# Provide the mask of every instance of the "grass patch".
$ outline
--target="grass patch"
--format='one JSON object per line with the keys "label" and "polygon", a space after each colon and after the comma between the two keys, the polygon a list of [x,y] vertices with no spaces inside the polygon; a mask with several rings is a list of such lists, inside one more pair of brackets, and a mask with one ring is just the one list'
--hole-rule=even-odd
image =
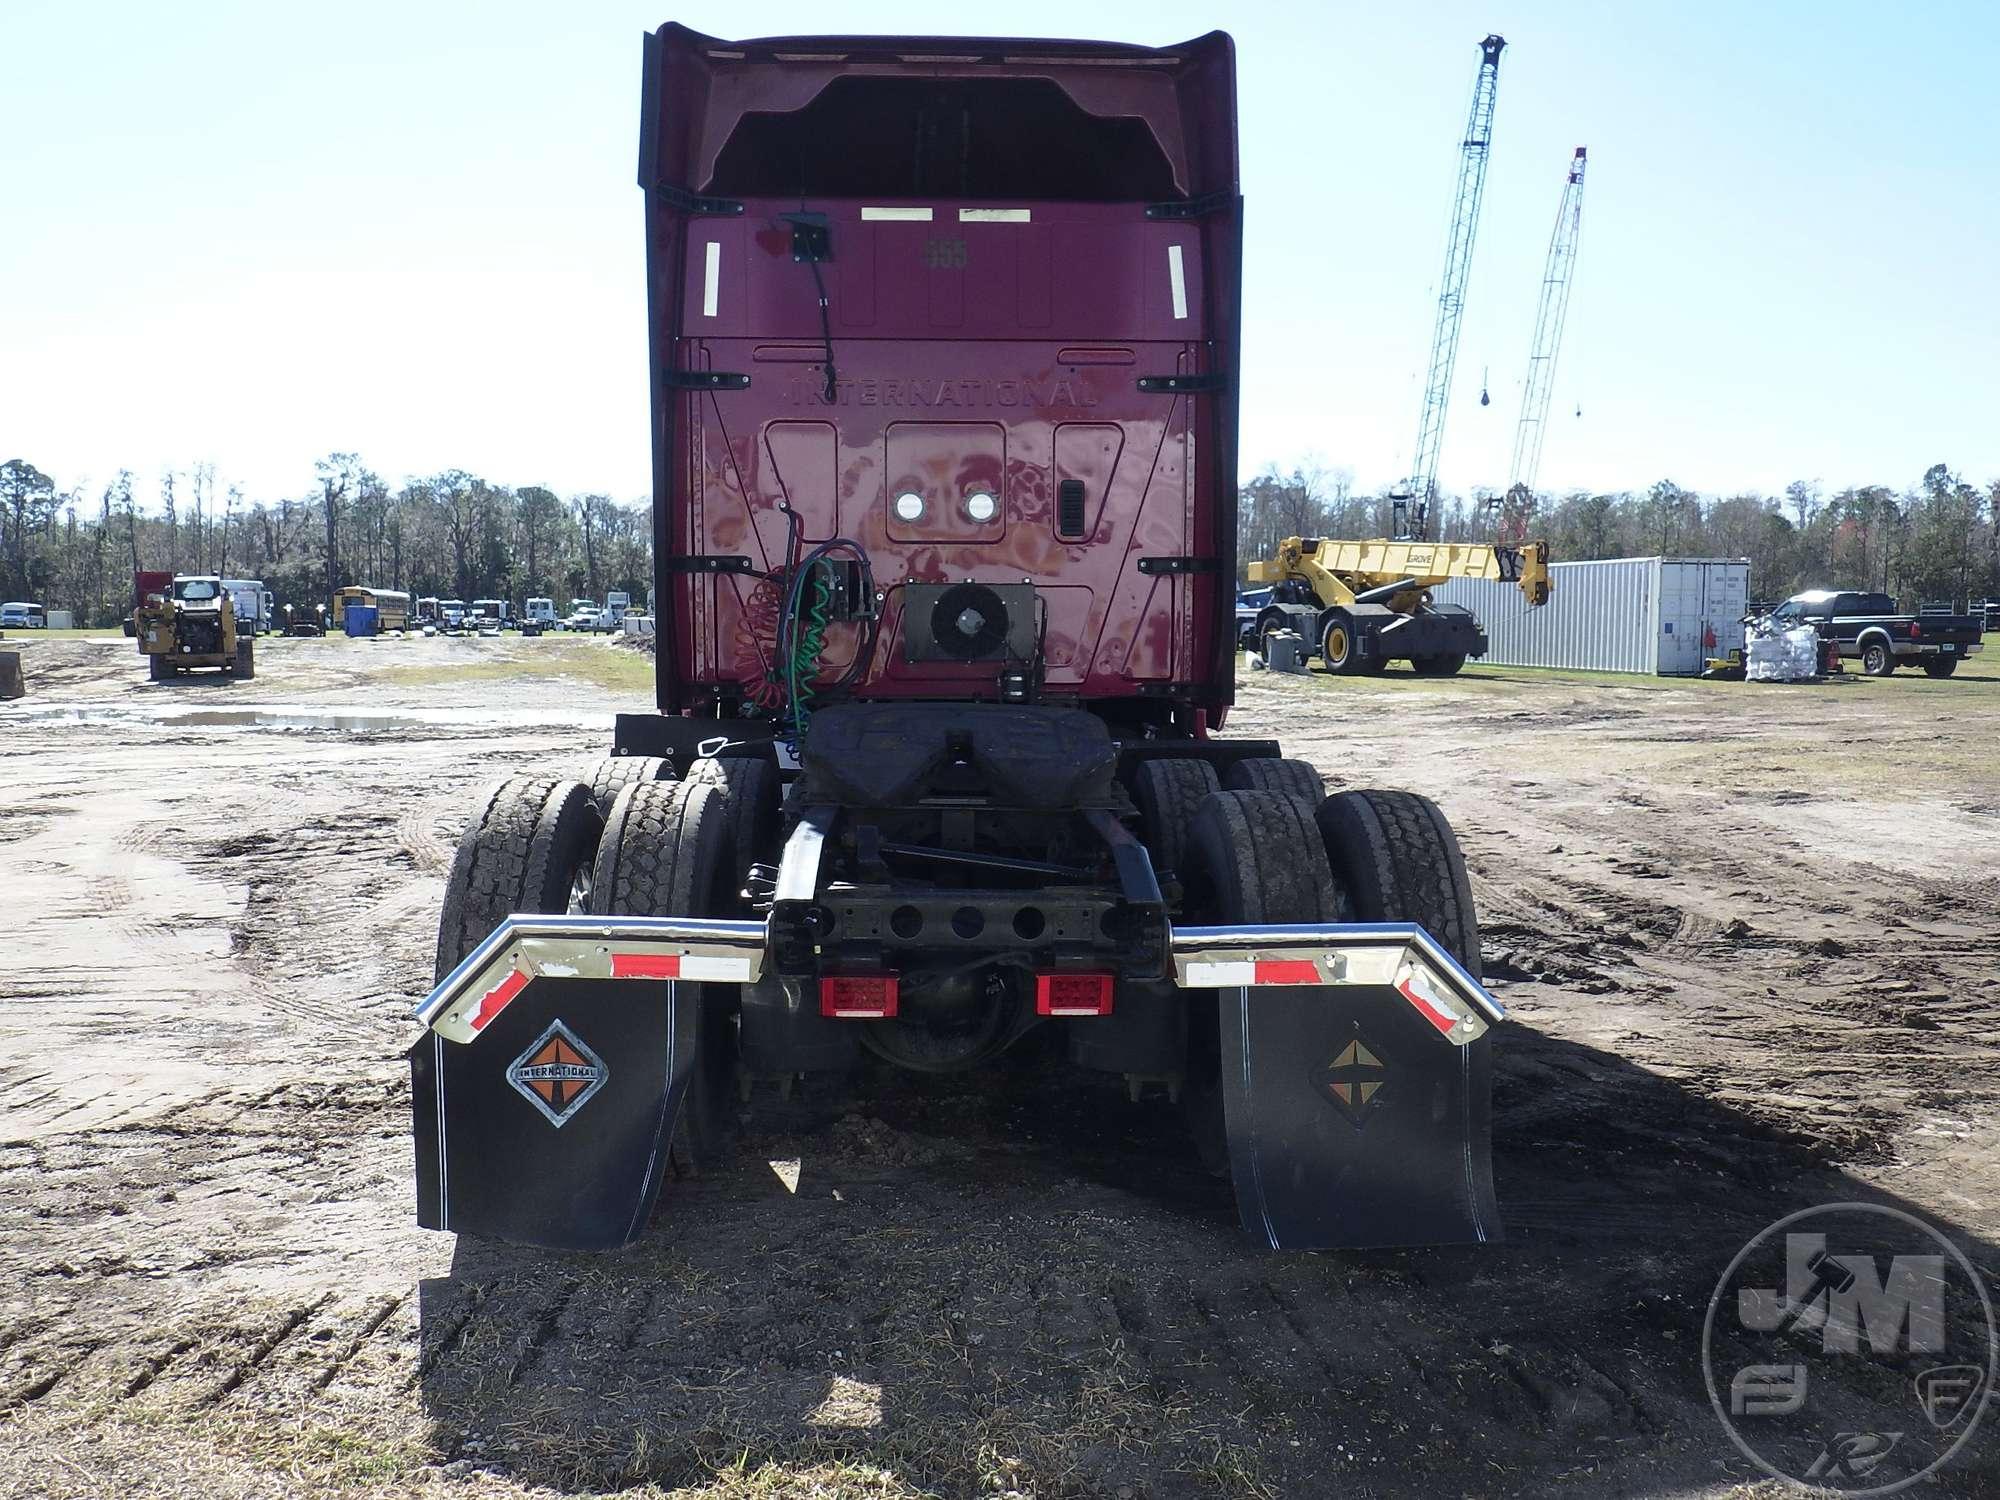
{"label": "grass patch", "polygon": [[424,687],[460,682],[566,678],[583,681],[612,693],[649,693],[654,684],[654,659],[641,652],[614,647],[600,642],[551,642],[537,650],[531,641],[519,654],[496,655],[482,660],[413,664],[388,667],[375,676],[384,685]]}
{"label": "grass patch", "polygon": [[97,628],[47,629],[26,630],[11,628],[0,632],[0,644],[9,649],[25,644],[40,641],[84,639],[124,639],[122,625]]}

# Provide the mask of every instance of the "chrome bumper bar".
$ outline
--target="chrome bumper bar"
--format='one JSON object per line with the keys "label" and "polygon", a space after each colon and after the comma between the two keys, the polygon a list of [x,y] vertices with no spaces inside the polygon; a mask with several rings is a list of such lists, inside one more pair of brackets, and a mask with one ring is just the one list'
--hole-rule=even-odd
{"label": "chrome bumper bar", "polygon": [[[416,1019],[448,1041],[468,1044],[535,978],[753,983],[764,974],[767,925],[761,921],[516,914],[506,919],[415,1008]],[[1182,988],[1229,990],[1330,986],[1392,987],[1451,1044],[1465,1047],[1505,1017],[1506,1011],[1436,939],[1416,923],[1183,927],[1170,933],[1173,982]]]}

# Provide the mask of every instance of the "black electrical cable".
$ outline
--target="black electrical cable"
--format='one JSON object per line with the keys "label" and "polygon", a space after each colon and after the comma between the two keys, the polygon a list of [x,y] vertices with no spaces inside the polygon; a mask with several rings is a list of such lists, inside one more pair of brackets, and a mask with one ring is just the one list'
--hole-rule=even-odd
{"label": "black electrical cable", "polygon": [[815,283],[825,359],[824,372],[824,400],[829,405],[836,404],[837,382],[830,326],[830,306],[819,259],[815,258],[810,261]]}

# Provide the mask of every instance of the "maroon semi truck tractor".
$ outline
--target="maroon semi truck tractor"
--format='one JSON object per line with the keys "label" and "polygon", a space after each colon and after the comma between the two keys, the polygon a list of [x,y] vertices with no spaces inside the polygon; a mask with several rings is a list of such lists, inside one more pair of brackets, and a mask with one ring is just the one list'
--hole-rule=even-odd
{"label": "maroon semi truck tractor", "polygon": [[982,1069],[1034,1031],[1057,1031],[1071,1065],[1123,1078],[1131,1102],[1232,1177],[1245,1230],[1273,1248],[1477,1242],[1499,1234],[1489,1161],[1490,1052],[1502,1010],[1481,986],[1476,919],[1460,851],[1438,807],[1405,791],[1325,791],[1320,773],[1267,739],[1218,737],[1232,703],[1242,236],[1232,40],[1216,32],[1167,49],[1079,41],[826,37],[723,41],[670,24],[646,39],[639,158],[646,205],[657,601],[657,712],[618,716],[611,752],[588,781],[528,768],[485,795],[455,854],[413,1068],[419,1220],[439,1230],[550,1247],[615,1247],[640,1235],[666,1182],[722,1160],[756,1084],[857,1071],[865,1058],[924,1073]]}

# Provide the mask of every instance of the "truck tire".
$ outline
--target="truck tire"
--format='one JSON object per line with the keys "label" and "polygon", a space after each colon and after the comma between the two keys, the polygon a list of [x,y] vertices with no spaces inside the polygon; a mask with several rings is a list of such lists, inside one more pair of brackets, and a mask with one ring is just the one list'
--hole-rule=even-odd
{"label": "truck tire", "polygon": [[[715,917],[729,913],[736,900],[727,880],[731,823],[726,794],[715,784],[691,779],[683,782],[638,782],[624,789],[615,800],[596,854],[590,909],[600,915]],[[733,1136],[730,1102],[734,1093],[738,1048],[738,986],[703,984],[683,986],[694,992],[696,1008],[696,1059],[671,1144],[670,1158],[682,1177],[710,1168],[726,1158]]]}
{"label": "truck tire", "polygon": [[1293,795],[1267,790],[1223,790],[1204,799],[1189,822],[1186,840],[1188,911],[1200,922],[1214,924],[1319,923],[1339,920],[1332,878],[1312,810]]}
{"label": "truck tire", "polygon": [[591,868],[603,824],[582,782],[549,778],[515,777],[492,788],[459,843],[448,878],[439,929],[435,974],[440,981],[483,941],[506,916],[516,912],[563,913],[588,894]]}
{"label": "truck tire", "polygon": [[699,760],[688,771],[687,782],[714,786],[722,792],[728,819],[727,853],[731,899],[729,911],[733,915],[742,902],[741,891],[752,863],[760,861],[776,860],[780,805],[779,779],[774,763],[764,758],[715,758]]}
{"label": "truck tire", "polygon": [[1478,925],[1463,855],[1443,812],[1428,798],[1401,791],[1355,790],[1329,797],[1314,817],[1335,883],[1348,909],[1339,920],[1418,923],[1443,945],[1475,979],[1482,977]]}
{"label": "truck tire", "polygon": [[1320,652],[1328,672],[1337,675],[1358,675],[1364,670],[1359,639],[1351,618],[1343,611],[1333,611],[1323,623],[1320,638]]}
{"label": "truck tire", "polygon": [[1862,669],[1867,676],[1885,677],[1892,675],[1896,667],[1896,659],[1887,641],[1879,638],[1870,638],[1861,644]]}
{"label": "truck tire", "polygon": [[1133,791],[1154,871],[1182,869],[1188,830],[1196,811],[1205,799],[1222,789],[1213,765],[1203,759],[1164,758],[1142,760],[1133,776]]}
{"label": "truck tire", "polygon": [[1468,658],[1462,653],[1437,653],[1413,658],[1412,667],[1416,675],[1428,677],[1450,676],[1459,674]]}
{"label": "truck tire", "polygon": [[[1188,827],[1185,921],[1208,924],[1319,923],[1339,920],[1333,882],[1311,808],[1292,795],[1260,790],[1226,790],[1204,799]],[[1205,1168],[1220,1177],[1229,1171],[1220,1071],[1221,1049],[1216,996],[1209,992],[1195,992],[1189,999],[1189,1054],[1182,1096],[1183,1116]]]}
{"label": "truck tire", "polygon": [[619,793],[628,785],[674,779],[672,764],[662,757],[642,756],[607,756],[600,759],[593,768],[588,783],[593,802],[601,817],[608,819],[612,804]]}
{"label": "truck tire", "polygon": [[236,678],[244,680],[254,679],[255,674],[254,661],[254,643],[252,639],[240,638],[236,647],[233,666],[233,674]]}
{"label": "truck tire", "polygon": [[1245,758],[1232,764],[1223,778],[1223,787],[1228,790],[1271,792],[1294,797],[1304,802],[1310,813],[1325,797],[1324,783],[1318,771],[1308,763],[1298,759],[1262,758]]}
{"label": "truck tire", "polygon": [[1953,675],[1958,664],[1958,658],[1951,657],[1923,662],[1923,669],[1927,676],[1939,679],[1948,678]]}

